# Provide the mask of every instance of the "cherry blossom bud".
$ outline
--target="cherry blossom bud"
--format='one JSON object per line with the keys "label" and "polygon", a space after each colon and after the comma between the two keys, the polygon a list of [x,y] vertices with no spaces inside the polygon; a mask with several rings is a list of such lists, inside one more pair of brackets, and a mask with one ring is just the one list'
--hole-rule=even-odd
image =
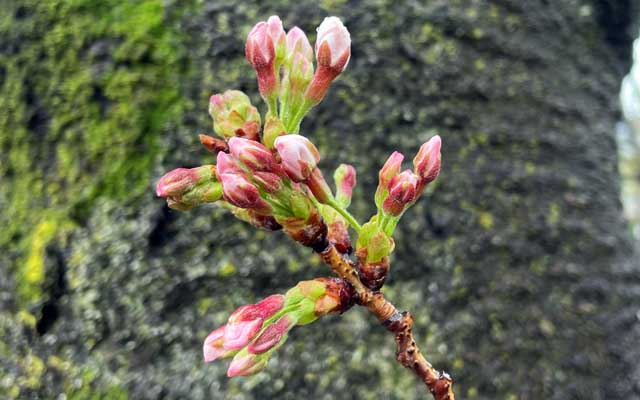
{"label": "cherry blossom bud", "polygon": [[226,325],[224,325],[216,329],[209,334],[205,340],[203,348],[204,360],[206,362],[210,362],[215,360],[221,358],[227,357],[236,353],[236,350],[227,349],[223,348]]}
{"label": "cherry blossom bud", "polygon": [[375,203],[380,209],[384,200],[388,194],[388,185],[392,178],[396,176],[400,171],[402,162],[404,157],[401,153],[394,151],[385,163],[379,172],[379,183],[375,195]]}
{"label": "cherry blossom bud", "polygon": [[275,161],[270,150],[260,143],[255,141],[237,137],[233,137],[228,141],[230,152],[247,167],[253,171],[269,171],[273,169],[275,165]]}
{"label": "cherry blossom bud", "polygon": [[345,208],[349,206],[351,202],[353,188],[356,183],[356,171],[353,166],[346,164],[342,164],[334,171],[334,180],[336,187],[336,200],[341,206]]}
{"label": "cherry blossom bud", "polygon": [[209,111],[214,123],[214,131],[219,135],[227,139],[234,136],[245,137],[252,140],[259,140],[259,133],[261,120],[260,115],[257,109],[251,105],[249,98],[243,92],[235,90],[230,90],[220,94],[211,95],[209,106]]}
{"label": "cherry blossom bud", "polygon": [[351,39],[348,31],[339,18],[335,17],[326,17],[317,29],[317,39],[315,45],[316,58],[319,66],[323,66],[337,71],[339,75],[346,67],[350,58],[350,54]]}
{"label": "cherry blossom bud", "polygon": [[261,214],[266,215],[270,214],[272,210],[268,203],[263,199],[261,198],[259,190],[243,175],[233,174],[218,174],[222,184],[224,199],[235,206],[242,208],[251,209]]}
{"label": "cherry blossom bud", "polygon": [[256,374],[262,371],[266,367],[272,352],[268,352],[260,354],[250,354],[245,348],[243,350],[236,354],[236,355],[230,364],[227,373],[227,377],[242,376],[248,376]]}
{"label": "cherry blossom bud", "polygon": [[261,21],[253,27],[247,38],[245,49],[246,57],[255,70],[258,78],[259,91],[264,98],[272,97],[277,89],[277,72],[275,66],[276,53],[275,48],[270,32],[269,26],[267,22]]}
{"label": "cherry blossom bud", "polygon": [[388,214],[394,216],[400,216],[407,206],[408,206],[415,201],[418,195],[418,187],[419,183],[418,178],[411,170],[406,170],[392,178],[388,185],[388,195],[384,201],[382,208]]}
{"label": "cherry blossom bud", "polygon": [[441,140],[440,136],[436,135],[421,146],[413,161],[415,172],[421,179],[423,185],[426,185],[436,179],[440,171],[441,163],[441,155],[440,151],[441,145]]}
{"label": "cherry blossom bud", "polygon": [[323,98],[331,83],[346,67],[350,58],[350,49],[351,43],[350,34],[338,17],[326,17],[317,30],[318,34],[315,46],[316,57],[318,66],[312,81],[306,91],[305,96],[312,104],[317,104]]}
{"label": "cherry blossom bud", "polygon": [[286,56],[287,43],[286,42],[286,34],[283,28],[282,22],[278,16],[270,16],[267,21],[267,30],[273,44],[275,53],[275,67],[277,71],[278,66],[282,64]]}
{"label": "cherry blossom bud", "polygon": [[313,59],[313,50],[305,33],[301,29],[296,26],[289,30],[286,36],[286,48],[287,58],[292,58],[294,54],[299,53],[307,59],[307,60],[312,61]]}
{"label": "cherry blossom bud", "polygon": [[250,354],[260,354],[266,352],[283,343],[286,339],[286,335],[296,324],[296,319],[294,319],[292,315],[285,314],[274,323],[268,326],[254,341],[250,343],[247,349]]}
{"label": "cherry blossom bud", "polygon": [[205,182],[209,180],[215,180],[216,167],[211,165],[206,165],[201,167],[191,168],[179,168],[173,170],[161,177],[156,186],[156,193],[158,197],[167,197],[180,196],[191,190],[197,185]]}
{"label": "cherry blossom bud", "polygon": [[227,143],[223,140],[209,136],[204,134],[200,134],[199,137],[201,143],[210,153],[216,154],[222,151],[226,152],[228,149]]}
{"label": "cherry blossom bud", "polygon": [[237,160],[232,156],[228,154],[223,152],[218,152],[216,162],[217,166],[216,173],[219,181],[221,181],[221,175],[225,175],[229,174],[236,175],[244,175],[244,171],[238,164]]}
{"label": "cherry blossom bud", "polygon": [[255,336],[261,329],[265,320],[272,316],[283,307],[285,298],[281,295],[272,295],[258,303],[243,306],[237,309],[229,318],[225,330],[223,347],[226,349],[239,349],[245,347]]}
{"label": "cherry blossom bud", "polygon": [[272,194],[278,192],[283,189],[283,185],[282,178],[278,175],[274,173],[269,172],[257,171],[252,174],[252,178],[255,183],[268,193]]}
{"label": "cherry blossom bud", "polygon": [[220,200],[223,196],[221,183],[212,180],[201,184],[197,185],[188,191],[179,196],[167,197],[167,203],[170,208],[181,211],[187,211],[201,204],[214,202]]}
{"label": "cherry blossom bud", "polygon": [[295,182],[302,182],[310,177],[320,158],[320,154],[316,148],[309,140],[302,136],[293,134],[278,137],[275,141],[275,146],[280,156],[283,168],[288,176]]}

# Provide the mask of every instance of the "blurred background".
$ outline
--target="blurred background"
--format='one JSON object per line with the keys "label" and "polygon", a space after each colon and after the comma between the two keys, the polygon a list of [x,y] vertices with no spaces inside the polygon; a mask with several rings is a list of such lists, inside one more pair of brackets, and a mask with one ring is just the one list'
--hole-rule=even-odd
{"label": "blurred background", "polygon": [[315,40],[315,28],[327,14],[340,16],[352,35],[352,57],[347,69],[301,126],[323,153],[321,167],[331,172],[341,161],[353,164],[359,172],[352,210],[362,221],[374,212],[373,197],[379,168],[393,149],[413,155],[421,143],[436,133],[443,137],[443,170],[432,192],[409,211],[397,232],[391,276],[383,291],[399,307],[415,315],[415,333],[430,362],[453,375],[458,399],[640,399],[640,268],[632,223],[640,221],[639,73],[629,75],[620,95],[621,82],[632,66],[632,40],[638,33],[640,7],[631,0],[481,0],[449,1],[335,0],[258,2],[183,0],[96,1],[88,0],[2,0],[0,16],[0,398],[105,399],[409,399],[430,398],[415,377],[394,361],[394,339],[362,308],[295,330],[264,372],[251,378],[226,379],[226,362],[202,363],[202,340],[236,308],[329,272],[309,250],[298,247],[282,234],[257,231],[211,205],[185,213],[173,211],[154,195],[155,182],[167,170],[211,163],[214,157],[199,146],[197,133],[212,131],[207,97],[227,89],[243,89],[262,110],[254,74],[244,55],[244,38],[256,22],[278,13],[287,29],[297,24]]}

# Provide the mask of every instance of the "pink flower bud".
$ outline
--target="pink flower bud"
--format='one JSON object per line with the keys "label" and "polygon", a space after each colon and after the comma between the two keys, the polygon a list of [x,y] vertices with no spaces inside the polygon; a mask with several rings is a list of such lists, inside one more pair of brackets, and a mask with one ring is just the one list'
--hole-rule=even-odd
{"label": "pink flower bud", "polygon": [[246,351],[242,351],[235,356],[230,365],[227,371],[227,377],[242,376],[248,376],[253,375],[263,370],[266,366],[269,359],[270,353],[257,355],[247,353]]}
{"label": "pink flower bud", "polygon": [[291,57],[298,52],[308,60],[311,61],[313,60],[313,50],[305,33],[301,29],[296,26],[289,30],[286,36],[286,49],[287,57]]}
{"label": "pink flower bud", "polygon": [[271,36],[269,32],[269,26],[267,22],[261,21],[253,27],[247,38],[245,50],[246,57],[255,70],[258,78],[259,90],[263,97],[268,97],[272,95],[277,88],[277,72],[274,66],[276,55],[274,44]]}
{"label": "pink flower bud", "polygon": [[258,184],[262,189],[271,194],[279,191],[283,188],[283,184],[282,179],[279,175],[269,172],[257,171],[259,172],[254,172],[252,176],[254,183]]}
{"label": "pink flower bud", "polygon": [[316,57],[318,66],[314,76],[305,93],[305,98],[314,105],[321,101],[328,89],[331,83],[346,67],[350,58],[350,53],[351,39],[348,31],[338,17],[327,17],[318,28],[318,34],[315,46]]}
{"label": "pink flower bud", "polygon": [[388,214],[395,216],[400,216],[406,207],[416,200],[418,193],[418,177],[410,170],[406,170],[392,178],[388,185],[388,195],[384,201],[382,207],[384,211]]}
{"label": "pink flower bud", "polygon": [[375,195],[375,203],[380,208],[388,193],[388,185],[392,178],[396,176],[400,171],[402,162],[404,157],[401,153],[394,151],[385,163],[379,172],[379,183]]}
{"label": "pink flower bud", "polygon": [[156,186],[156,193],[158,197],[165,197],[180,196],[187,192],[197,185],[213,178],[215,181],[215,166],[211,166],[209,165],[190,169],[184,168],[175,169],[161,177]]}
{"label": "pink flower bud", "polygon": [[233,174],[218,174],[222,184],[224,199],[230,203],[238,207],[255,210],[258,213],[266,215],[271,213],[271,208],[267,202],[261,198],[259,190],[243,175]]}
{"label": "pink flower bud", "polygon": [[216,171],[218,179],[221,181],[221,175],[229,175],[227,174],[236,175],[244,175],[244,171],[242,169],[238,164],[236,159],[232,156],[227,153],[219,152],[216,159]]}
{"label": "pink flower bud", "polygon": [[441,147],[441,138],[437,135],[436,135],[421,146],[413,161],[415,172],[421,179],[424,186],[436,179],[440,171],[441,163],[441,155],[440,151]]}
{"label": "pink flower bud", "polygon": [[344,26],[339,18],[335,17],[326,17],[317,30],[317,39],[315,45],[316,58],[319,66],[323,66],[331,69],[337,71],[337,74],[341,73],[346,67],[350,58],[350,51],[351,41],[349,32]]}
{"label": "pink flower bud", "polygon": [[225,332],[226,325],[224,325],[216,329],[209,334],[205,340],[203,347],[204,361],[209,362],[213,361],[219,358],[223,358],[230,355],[235,353],[235,351],[223,348]]}
{"label": "pink flower bud", "polygon": [[319,152],[316,148],[309,140],[302,136],[295,134],[276,137],[275,146],[280,156],[283,168],[288,176],[295,182],[302,182],[310,177],[320,158]]}
{"label": "pink flower bud", "polygon": [[225,329],[223,344],[223,348],[227,350],[237,350],[245,347],[260,330],[262,328],[263,320],[259,318],[248,321],[243,321],[227,325]]}
{"label": "pink flower bud", "polygon": [[276,163],[270,150],[260,143],[255,141],[236,137],[232,137],[228,142],[230,152],[248,168],[254,171],[271,171]]}
{"label": "pink flower bud", "polygon": [[284,296],[277,294],[275,295],[271,295],[257,303],[243,306],[234,311],[229,318],[229,323],[234,323],[242,321],[252,320],[257,318],[266,319],[274,315],[277,311],[281,310],[284,304]]}
{"label": "pink flower bud", "polygon": [[334,179],[336,186],[336,201],[344,207],[348,207],[351,201],[353,188],[356,183],[356,171],[353,166],[346,164],[342,164],[334,171]]}
{"label": "pink flower bud", "polygon": [[289,330],[295,326],[296,320],[289,315],[285,314],[274,323],[268,326],[247,348],[248,352],[254,354],[260,354],[272,349],[286,339],[285,337]]}
{"label": "pink flower bud", "polygon": [[282,22],[278,16],[270,16],[267,21],[267,28],[269,36],[273,44],[275,53],[275,62],[276,68],[281,64],[286,56],[286,34],[283,28]]}
{"label": "pink flower bud", "polygon": [[284,296],[280,295],[272,295],[258,303],[243,306],[237,309],[229,318],[225,329],[223,347],[226,349],[239,349],[244,347],[252,340],[262,327],[264,321],[273,315],[283,307],[284,303]]}

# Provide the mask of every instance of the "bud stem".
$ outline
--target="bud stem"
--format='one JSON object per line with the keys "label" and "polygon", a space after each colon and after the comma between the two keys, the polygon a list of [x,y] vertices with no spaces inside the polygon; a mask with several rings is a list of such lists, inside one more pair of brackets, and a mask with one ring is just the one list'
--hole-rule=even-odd
{"label": "bud stem", "polygon": [[358,234],[362,228],[354,216],[353,216],[345,209],[332,198],[325,203],[331,207],[344,217],[347,222],[355,229]]}

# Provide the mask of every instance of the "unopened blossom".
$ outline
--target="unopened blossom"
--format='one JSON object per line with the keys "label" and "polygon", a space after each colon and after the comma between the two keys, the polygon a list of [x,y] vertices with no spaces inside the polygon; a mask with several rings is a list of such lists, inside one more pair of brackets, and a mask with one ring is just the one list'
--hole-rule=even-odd
{"label": "unopened blossom", "polygon": [[292,58],[294,54],[298,53],[305,57],[307,60],[312,61],[313,59],[314,52],[305,33],[297,26],[292,28],[287,32],[286,39],[286,46],[287,58]]}
{"label": "unopened blossom", "polygon": [[202,167],[190,168],[177,168],[163,175],[157,183],[156,188],[156,193],[158,197],[180,196],[184,194],[195,187],[195,186],[208,180],[215,179],[216,167],[211,165],[200,166]]}
{"label": "unopened blossom", "polygon": [[317,39],[315,45],[316,58],[319,66],[323,66],[335,70],[339,75],[346,67],[350,58],[350,53],[351,39],[348,31],[339,18],[335,17],[326,17],[317,30]]}
{"label": "unopened blossom", "polygon": [[401,153],[394,151],[387,160],[379,172],[379,181],[375,195],[375,202],[378,207],[381,208],[382,204],[388,193],[388,185],[392,178],[396,176],[400,172],[402,163],[404,157]]}
{"label": "unopened blossom", "polygon": [[237,175],[244,175],[244,170],[240,166],[235,158],[231,155],[227,153],[223,152],[218,152],[216,159],[216,174],[219,180],[221,180],[221,175],[226,175],[230,174]]}
{"label": "unopened blossom", "polygon": [[269,32],[269,25],[264,20],[255,25],[248,35],[245,48],[246,58],[253,67],[256,72],[258,80],[259,90],[261,94],[265,99],[271,97],[277,92],[277,72],[275,68],[275,60],[276,56],[275,47],[271,36]]}
{"label": "unopened blossom", "polygon": [[270,214],[272,210],[268,203],[262,198],[257,187],[250,182],[245,176],[237,174],[218,174],[222,185],[224,199],[235,206],[242,208],[250,209],[265,215]]}
{"label": "unopened blossom", "polygon": [[270,172],[261,171],[257,171],[252,173],[252,178],[253,182],[268,193],[272,194],[280,191],[283,187],[283,183],[282,179],[278,174]]}
{"label": "unopened blossom", "polygon": [[261,143],[243,138],[233,137],[228,141],[229,148],[232,155],[243,163],[245,166],[254,171],[271,171],[275,165],[275,161],[271,152]]}
{"label": "unopened blossom", "polygon": [[278,16],[270,16],[267,21],[267,31],[270,38],[273,44],[275,56],[274,60],[274,64],[276,69],[281,65],[284,60],[286,56],[287,43],[286,42],[286,34],[283,28],[282,22]]}
{"label": "unopened blossom", "polygon": [[248,376],[256,374],[262,371],[266,367],[271,355],[271,351],[260,354],[252,354],[247,351],[247,349],[244,349],[236,354],[229,366],[227,373],[227,377],[242,376]]}
{"label": "unopened blossom", "polygon": [[441,147],[441,140],[440,136],[436,135],[421,146],[413,161],[415,173],[420,177],[422,185],[426,185],[436,179],[440,171],[441,163],[441,155],[440,151]]}
{"label": "unopened blossom", "polygon": [[204,347],[204,357],[206,362],[212,361],[218,358],[226,357],[247,346],[256,336],[261,330],[266,319],[272,316],[283,308],[285,299],[283,295],[272,295],[257,303],[243,306],[234,311],[229,318],[226,324],[210,333],[205,340]]}
{"label": "unopened blossom", "polygon": [[302,182],[310,177],[317,164],[320,159],[320,155],[316,147],[306,138],[300,135],[292,135],[279,136],[275,141],[275,146],[280,157],[283,168],[287,175],[295,182]]}
{"label": "unopened blossom", "polygon": [[286,339],[286,334],[296,325],[297,321],[291,314],[285,314],[274,323],[268,326],[254,341],[249,344],[247,349],[249,353],[256,354],[264,353],[278,345]]}
{"label": "unopened blossom", "polygon": [[342,164],[334,171],[334,180],[336,187],[336,200],[342,207],[348,207],[351,201],[353,189],[356,183],[356,171],[353,166],[346,164]]}
{"label": "unopened blossom", "polygon": [[305,98],[312,104],[317,104],[323,98],[331,83],[346,67],[350,58],[351,51],[350,50],[351,43],[350,34],[338,17],[326,17],[317,30],[318,34],[315,46],[315,51],[317,63],[317,67],[312,81],[306,91]]}
{"label": "unopened blossom", "polygon": [[224,340],[226,325],[223,325],[210,333],[206,338],[204,342],[203,349],[204,361],[209,362],[213,361],[217,359],[226,357],[230,355],[235,354],[235,350],[224,348]]}
{"label": "unopened blossom", "polygon": [[418,189],[419,179],[411,170],[406,170],[392,178],[388,185],[388,195],[385,199],[382,206],[383,210],[388,214],[393,216],[397,216],[401,215],[405,208],[414,202],[419,194]]}

